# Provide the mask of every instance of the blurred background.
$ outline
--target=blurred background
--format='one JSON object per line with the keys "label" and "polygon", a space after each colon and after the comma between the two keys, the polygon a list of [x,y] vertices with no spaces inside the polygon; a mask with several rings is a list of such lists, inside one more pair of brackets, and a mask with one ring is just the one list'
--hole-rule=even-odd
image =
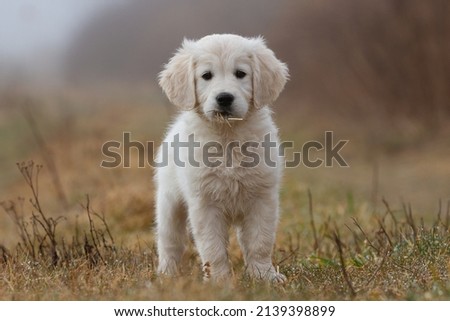
{"label": "blurred background", "polygon": [[[124,131],[130,132],[133,140],[160,142],[166,125],[175,112],[157,86],[157,74],[185,37],[195,39],[211,33],[233,33],[249,36],[264,35],[269,46],[290,67],[291,79],[274,108],[283,140],[293,140],[298,148],[309,139],[323,141],[325,131],[334,130],[336,140],[349,139],[341,154],[349,162],[350,168],[288,169],[283,190],[284,212],[295,213],[307,203],[306,192],[310,188],[325,216],[334,215],[349,216],[356,206],[380,210],[384,198],[395,204],[409,203],[423,216],[435,213],[450,200],[450,31],[450,2],[446,0],[343,0],[339,1],[327,0],[228,0],[86,0],[70,1],[34,0],[0,0],[0,200],[14,199],[29,193],[16,166],[17,162],[31,160],[44,165],[40,178],[41,194],[48,209],[66,216],[77,215],[87,193],[98,210],[106,213],[129,233],[147,231],[152,224],[153,190],[151,169],[102,169],[99,165],[102,159],[101,146],[107,140],[120,140]],[[326,206],[330,202],[341,204],[336,213],[327,213]],[[4,233],[12,226],[4,215],[0,217]]]}

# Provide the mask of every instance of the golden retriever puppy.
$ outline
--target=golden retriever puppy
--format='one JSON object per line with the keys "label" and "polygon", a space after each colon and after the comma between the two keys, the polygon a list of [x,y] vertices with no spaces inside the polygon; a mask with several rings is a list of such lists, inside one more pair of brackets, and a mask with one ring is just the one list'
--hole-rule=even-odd
{"label": "golden retriever puppy", "polygon": [[158,272],[171,275],[178,273],[180,261],[188,239],[188,230],[190,230],[203,265],[206,279],[223,280],[232,275],[227,251],[230,227],[235,227],[246,265],[246,270],[252,277],[278,282],[284,282],[286,277],[275,270],[271,258],[279,215],[279,188],[284,162],[278,151],[279,140],[277,128],[272,119],[270,106],[281,92],[288,78],[288,67],[279,61],[261,38],[249,38],[228,34],[213,34],[196,41],[186,40],[167,64],[159,76],[159,83],[169,100],[180,109],[180,113],[168,131],[156,159],[159,166],[156,171],[155,180],[157,188],[156,205],[157,240],[159,262]]}

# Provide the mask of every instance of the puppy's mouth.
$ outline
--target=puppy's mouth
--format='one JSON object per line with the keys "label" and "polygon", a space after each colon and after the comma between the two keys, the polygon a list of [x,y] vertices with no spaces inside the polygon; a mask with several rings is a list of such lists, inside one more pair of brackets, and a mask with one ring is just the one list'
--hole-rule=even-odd
{"label": "puppy's mouth", "polygon": [[231,124],[230,122],[238,121],[242,121],[243,119],[242,117],[238,117],[234,116],[230,113],[225,111],[213,111],[213,115],[212,119],[220,123],[226,123],[231,126]]}

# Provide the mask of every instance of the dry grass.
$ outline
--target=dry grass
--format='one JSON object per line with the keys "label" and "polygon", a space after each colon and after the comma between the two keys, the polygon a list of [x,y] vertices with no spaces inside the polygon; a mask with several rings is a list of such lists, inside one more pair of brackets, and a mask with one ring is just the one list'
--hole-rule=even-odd
{"label": "dry grass", "polygon": [[[56,105],[42,100],[33,100],[32,116],[55,166],[52,170],[46,166],[41,144],[32,141],[37,138],[18,108],[1,111],[0,128],[14,138],[5,142],[5,149],[11,152],[0,160],[8,171],[8,180],[2,183],[3,213],[0,218],[0,299],[7,300],[229,300],[387,300],[424,299],[445,300],[450,299],[450,250],[449,207],[446,197],[447,186],[443,177],[448,169],[446,152],[432,146],[442,146],[438,141],[392,156],[379,150],[379,171],[373,171],[372,149],[365,148],[358,131],[352,133],[347,125],[336,131],[342,135],[349,135],[353,143],[349,148],[350,169],[325,169],[311,170],[300,168],[288,170],[282,192],[282,216],[274,254],[274,262],[288,277],[287,285],[275,286],[250,280],[243,275],[243,261],[235,240],[229,246],[234,269],[234,279],[228,284],[203,284],[201,280],[199,261],[192,244],[184,258],[184,275],[176,279],[160,279],[154,274],[156,260],[152,228],[153,217],[151,172],[149,168],[101,169],[101,144],[108,139],[120,139],[123,130],[132,132],[132,139],[159,141],[169,116],[163,109],[157,95],[145,95],[141,100],[113,99],[104,102],[64,94]],[[285,137],[292,137],[297,142],[317,138],[320,132],[290,126],[289,120],[280,115],[279,120]],[[404,167],[406,163],[414,175],[399,177],[389,175]],[[432,162],[425,173],[420,173],[421,162],[409,162],[411,155],[425,162]],[[421,174],[429,178],[420,185],[410,186]],[[14,164],[24,158],[35,159],[36,163],[20,163],[18,171]],[[63,191],[58,191],[53,178],[57,173]],[[398,190],[403,190],[404,201],[397,200]],[[67,197],[67,205],[59,199],[60,192]],[[424,196],[419,200],[408,196],[416,193]],[[58,104],[75,107],[61,109]],[[437,211],[429,205],[439,204]],[[5,126],[11,121],[18,126]],[[437,152],[420,154],[430,149]]]}

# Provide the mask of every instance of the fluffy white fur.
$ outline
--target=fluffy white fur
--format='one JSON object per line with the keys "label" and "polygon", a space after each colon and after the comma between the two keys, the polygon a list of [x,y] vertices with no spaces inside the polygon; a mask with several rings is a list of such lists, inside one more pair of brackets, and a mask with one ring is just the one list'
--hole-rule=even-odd
{"label": "fluffy white fur", "polygon": [[[188,228],[191,232],[205,270],[205,277],[220,280],[228,278],[231,272],[227,251],[229,230],[231,226],[235,227],[246,264],[246,271],[254,277],[280,282],[285,281],[285,276],[277,272],[272,263],[271,257],[279,214],[279,188],[283,164],[275,148],[270,158],[278,164],[274,167],[265,165],[262,147],[254,150],[260,155],[261,163],[255,167],[240,167],[238,162],[244,158],[239,149],[233,149],[233,166],[206,167],[202,162],[202,148],[195,148],[195,158],[201,165],[197,167],[188,164],[188,148],[181,148],[179,158],[186,163],[185,167],[175,166],[173,150],[169,145],[169,166],[158,168],[155,177],[157,187],[156,206],[157,240],[159,263],[158,272],[171,275],[178,274],[180,261],[188,239]],[[191,133],[202,146],[209,141],[220,142],[224,149],[228,142],[263,141],[265,135],[270,133],[272,141],[278,142],[277,128],[272,120],[270,106],[285,86],[288,75],[288,69],[265,44],[263,38],[246,38],[235,35],[208,35],[197,41],[185,40],[180,48],[160,74],[159,83],[171,102],[180,108],[181,112],[170,128],[164,141],[170,143],[178,133],[180,141],[187,141]],[[243,119],[226,121],[218,115],[217,95],[224,92],[234,96],[230,114],[224,117]],[[207,72],[211,73],[211,80],[202,78]],[[237,77],[236,70],[244,72],[244,77]],[[157,158],[160,162],[163,154],[160,148]]]}

